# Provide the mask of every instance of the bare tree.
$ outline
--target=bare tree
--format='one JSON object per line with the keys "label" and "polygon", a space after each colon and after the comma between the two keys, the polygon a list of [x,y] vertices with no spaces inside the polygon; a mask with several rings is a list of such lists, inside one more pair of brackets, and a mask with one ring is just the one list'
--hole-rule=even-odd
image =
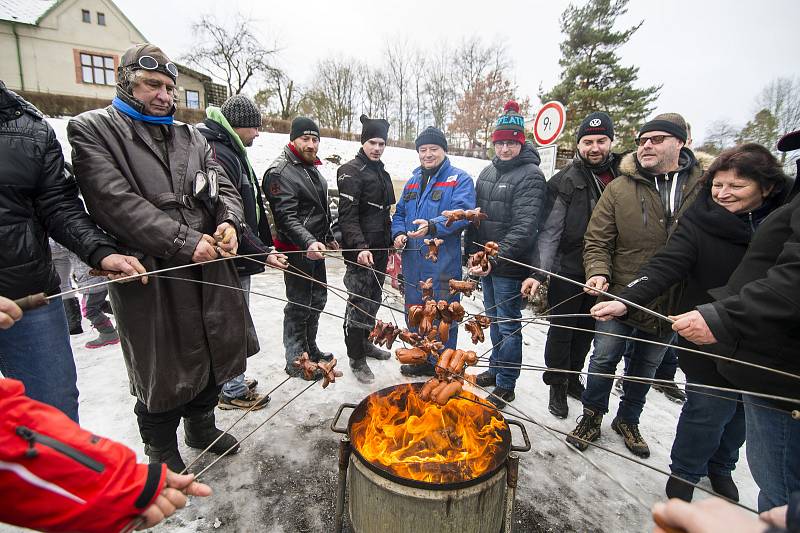
{"label": "bare tree", "polygon": [[407,104],[409,87],[411,83],[412,69],[412,58],[409,52],[409,46],[406,38],[403,40],[392,40],[387,46],[386,52],[387,70],[391,82],[394,86],[397,98],[398,120],[398,138],[402,140],[406,140],[407,134]]}
{"label": "bare tree", "polygon": [[416,116],[415,125],[414,138],[418,135],[421,130],[421,123],[424,117],[425,110],[424,95],[425,84],[424,75],[426,69],[428,65],[424,55],[420,49],[415,49],[412,59],[411,67],[413,83],[413,87],[415,98],[415,112]]}
{"label": "bare tree", "polygon": [[312,91],[307,95],[311,100],[315,115],[320,121],[322,125],[342,131],[351,132],[358,88],[357,83],[357,77],[359,66],[356,61],[338,58],[329,58],[319,62],[316,68]]}
{"label": "bare tree", "polygon": [[300,101],[302,96],[294,81],[290,78],[282,71],[274,68],[269,74],[267,79],[270,92],[277,98],[277,113],[280,118],[284,120],[288,120],[297,116]]}
{"label": "bare tree", "polygon": [[[456,110],[450,128],[451,132],[462,134],[466,137],[469,143],[468,148],[487,148],[489,144],[490,133],[506,102],[514,97],[515,88],[512,84],[501,72],[494,71],[475,82],[469,90],[456,102]],[[522,108],[528,105],[521,106],[521,113],[528,111]]]}
{"label": "bare tree", "polygon": [[361,76],[362,106],[365,113],[372,118],[382,118],[389,119],[393,96],[391,83],[389,74],[382,68],[372,68],[364,66],[361,72]]}
{"label": "bare tree", "polygon": [[455,107],[456,93],[453,83],[452,54],[444,44],[441,48],[444,52],[437,55],[430,60],[424,74],[424,89],[427,100],[427,107],[430,112],[434,126],[444,131],[449,120],[450,112]]}
{"label": "bare tree", "polygon": [[768,143],[767,147],[774,150],[778,138],[782,135],[800,128],[800,78],[792,78],[780,77],[773,80],[764,87],[756,99],[755,109],[757,110],[756,117],[766,109],[775,121],[774,136],[763,140]]}
{"label": "bare tree", "polygon": [[258,39],[252,28],[252,20],[237,15],[229,27],[217,21],[213,16],[203,15],[200,20],[192,25],[192,30],[197,39],[192,47],[192,51],[184,56],[182,60],[207,71],[215,77],[223,80],[227,83],[229,94],[239,94],[254,76],[270,72],[273,68],[270,63],[271,57],[279,51],[275,48],[267,49]]}
{"label": "bare tree", "polygon": [[501,41],[495,41],[485,46],[480,37],[474,35],[462,41],[455,51],[453,59],[454,63],[455,82],[459,87],[461,96],[472,90],[479,81],[483,80],[492,72],[499,72],[504,74],[512,65],[504,58],[508,55],[506,45]]}
{"label": "bare tree", "polygon": [[733,146],[736,142],[739,131],[734,125],[727,120],[716,120],[710,124],[706,131],[703,145],[698,147],[698,151],[708,152],[713,155],[719,154],[723,150]]}

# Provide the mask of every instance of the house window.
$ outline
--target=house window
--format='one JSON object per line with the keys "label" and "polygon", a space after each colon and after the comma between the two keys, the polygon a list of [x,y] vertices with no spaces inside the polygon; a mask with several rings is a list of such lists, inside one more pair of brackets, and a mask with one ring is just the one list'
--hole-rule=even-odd
{"label": "house window", "polygon": [[91,23],[91,15],[89,10],[81,9],[82,15],[82,22],[87,23]]}
{"label": "house window", "polygon": [[186,90],[186,107],[192,109],[200,109],[200,104],[199,93],[198,91]]}
{"label": "house window", "polygon": [[81,73],[81,78],[84,83],[88,83],[102,85],[115,85],[116,81],[115,76],[114,62],[113,57],[96,55],[82,52],[80,53]]}
{"label": "house window", "polygon": [[98,12],[97,13],[97,24],[103,26],[107,25],[106,24],[106,18],[104,13]]}

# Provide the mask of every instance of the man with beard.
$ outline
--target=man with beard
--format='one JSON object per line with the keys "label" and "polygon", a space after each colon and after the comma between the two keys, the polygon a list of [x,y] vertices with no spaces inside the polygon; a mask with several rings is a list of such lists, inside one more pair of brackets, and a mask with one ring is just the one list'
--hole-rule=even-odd
{"label": "man with beard", "polygon": [[[626,155],[620,164],[620,176],[608,184],[591,216],[584,239],[584,267],[590,294],[594,288],[618,294],[635,279],[637,273],[652,256],[663,247],[683,214],[699,193],[703,167],[685,145],[687,133],[685,120],[677,113],[668,113],[657,116],[643,125],[636,140],[637,152]],[[613,380],[595,374],[613,374],[630,341],[628,376],[652,379],[666,351],[662,345],[626,340],[609,334],[623,335],[665,344],[673,341],[673,334],[668,323],[642,311],[633,310],[623,319],[597,323],[593,352],[590,359],[587,385],[582,397],[584,412],[576,428],[567,436],[567,441],[582,450],[599,437],[603,415],[607,412]],[[649,447],[639,431],[639,420],[651,384],[625,380],[617,414],[611,425],[612,429],[623,437],[626,447],[636,455],[647,458],[650,454]],[[665,315],[677,304],[677,290],[671,290],[647,305],[649,309]]]}
{"label": "man with beard", "polygon": [[339,195],[339,221],[344,249],[363,250],[343,252],[344,258],[348,260],[344,277],[345,285],[350,292],[344,325],[345,342],[352,372],[361,383],[372,383],[374,376],[366,362],[366,357],[382,360],[390,359],[390,353],[375,346],[366,340],[382,300],[382,289],[388,258],[388,247],[392,245],[390,210],[395,201],[391,178],[381,161],[388,137],[389,123],[383,119],[369,119],[365,114],[359,118],[363,126],[361,136],[362,147],[354,159],[341,166],[337,172]]}
{"label": "man with beard", "polygon": [[[310,118],[296,117],[291,124],[290,141],[279,156],[271,163],[264,176],[262,185],[273,213],[276,231],[273,241],[277,250],[288,252],[288,267],[284,275],[287,303],[284,310],[283,337],[286,362],[285,372],[294,377],[306,377],[293,363],[305,352],[315,362],[333,359],[333,354],[321,351],[316,342],[320,315],[327,301],[327,288],[320,283],[326,283],[326,270],[323,253],[327,248],[325,242],[332,248],[339,248],[332,233],[326,181],[315,167],[322,164],[317,157],[320,139],[319,128]],[[321,378],[321,372],[317,372],[311,379]]]}
{"label": "man with beard", "polygon": [[[577,131],[577,154],[574,160],[548,181],[548,205],[552,206],[538,239],[539,267],[584,284],[583,254],[584,236],[592,212],[606,186],[617,176],[621,155],[612,153],[614,131],[612,119],[604,112],[593,112],[584,118]],[[555,326],[548,329],[544,358],[548,368],[581,372],[592,341],[593,333],[577,331]],[[597,298],[583,292],[581,287],[553,277],[549,280],[548,295],[548,308],[558,315],[581,314],[586,315]],[[548,371],[543,374],[543,381],[550,386],[549,411],[558,418],[566,418],[568,414],[567,394],[579,400],[584,388],[579,375]],[[552,318],[554,324],[593,330],[595,321],[589,317]],[[523,284],[523,294],[533,294],[547,275],[534,270]]]}
{"label": "man with beard", "polygon": [[242,292],[226,288],[240,286],[233,261],[207,262],[237,250],[243,218],[240,196],[213,157],[207,142],[193,126],[174,121],[177,69],[160,48],[148,43],[132,47],[123,54],[118,71],[117,96],[109,107],[83,113],[69,122],[68,131],[76,177],[92,218],[122,245],[140,256],[148,271],[200,263],[206,264],[171,271],[168,278],[154,277],[145,288],[137,284],[111,285],[110,294],[133,394],[137,397],[135,411],[146,453],[152,463],[165,463],[176,473],[185,468],[178,449],[176,431],[183,416],[186,445],[220,454],[239,451],[237,439],[216,429],[214,410],[222,384],[244,372],[246,357],[258,352],[258,342]]}
{"label": "man with beard", "polygon": [[[493,241],[497,243],[502,257],[529,264],[533,261],[539,218],[545,207],[546,187],[544,176],[538,166],[540,159],[537,151],[525,138],[524,122],[518,103],[512,100],[505,105],[503,114],[498,118],[492,138],[496,156],[479,176],[476,185],[476,206],[489,216],[477,226],[471,224],[466,228],[465,249],[471,254],[483,249],[480,245]],[[477,376],[477,384],[483,387],[494,386],[493,394],[487,399],[500,409],[515,398],[515,385],[520,373],[519,366],[522,362],[522,336],[517,320],[521,319],[521,284],[529,269],[501,260],[496,262],[493,258],[489,263],[489,269],[485,271],[478,265],[468,263],[470,275],[483,277],[482,285],[486,315],[494,317],[489,329],[493,349],[489,360],[490,368]]]}
{"label": "man with beard", "polygon": [[[208,142],[214,159],[223,169],[241,196],[246,224],[242,227],[243,233],[238,253],[245,255],[263,253],[268,255],[256,258],[247,257],[235,260],[236,268],[245,299],[249,307],[249,294],[252,275],[264,272],[264,262],[272,268],[284,268],[281,259],[286,257],[279,254],[271,254],[272,238],[266,209],[256,176],[246,150],[258,136],[262,120],[260,111],[254,102],[244,95],[238,94],[227,99],[221,107],[211,106],[206,109],[207,119],[196,126]],[[270,396],[255,394],[256,380],[247,378],[241,374],[223,385],[219,398],[219,408],[224,409],[261,409],[270,401]]]}

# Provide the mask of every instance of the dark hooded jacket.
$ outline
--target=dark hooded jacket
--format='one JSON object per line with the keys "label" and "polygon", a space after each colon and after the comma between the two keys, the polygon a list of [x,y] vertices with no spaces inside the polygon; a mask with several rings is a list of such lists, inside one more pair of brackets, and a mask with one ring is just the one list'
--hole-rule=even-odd
{"label": "dark hooded jacket", "polygon": [[[241,197],[245,222],[238,254],[251,254],[268,251],[272,245],[272,239],[267,212],[260,188],[249,176],[249,167],[246,156],[225,128],[211,118],[207,118],[204,122],[197,125],[197,129],[205,138],[211,148],[213,159],[222,167]],[[265,266],[249,259],[244,258],[235,260],[237,271],[240,276],[252,275],[265,271]],[[259,261],[265,261],[265,257],[254,257]]]}
{"label": "dark hooded jacket", "polygon": [[[381,161],[371,161],[361,149],[354,159],[342,165],[337,172],[337,180],[339,195],[338,218],[342,236],[342,247],[348,249],[387,248],[392,245],[390,210],[396,201],[391,178]],[[355,261],[358,252],[344,252],[345,257],[351,261]]]}
{"label": "dark hooded jacket", "polygon": [[59,278],[53,265],[48,240],[48,234],[75,253],[85,262],[96,268],[102,259],[116,251],[116,245],[90,218],[78,196],[78,187],[72,175],[65,171],[62,149],[52,128],[35,107],[7,88],[0,81],[0,239],[3,249],[0,259],[0,295],[14,299],[30,294],[41,292],[55,294],[59,292]]}
{"label": "dark hooded jacket", "polygon": [[[546,193],[546,182],[539,167],[540,157],[533,145],[526,142],[517,158],[504,162],[497,157],[481,172],[476,183],[476,205],[489,217],[477,226],[469,224],[465,236],[465,249],[469,255],[483,248],[473,243],[485,244],[490,241],[498,242],[501,256],[529,265],[534,261],[537,231],[544,208]],[[520,279],[527,277],[530,269],[501,260],[493,262],[492,275]]]}

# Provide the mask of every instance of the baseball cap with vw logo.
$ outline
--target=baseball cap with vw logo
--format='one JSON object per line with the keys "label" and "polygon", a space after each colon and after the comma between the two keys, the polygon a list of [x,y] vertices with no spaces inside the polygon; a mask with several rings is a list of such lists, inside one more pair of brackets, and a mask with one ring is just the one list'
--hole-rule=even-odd
{"label": "baseball cap with vw logo", "polygon": [[610,140],[614,140],[613,122],[608,114],[601,112],[593,112],[583,119],[578,129],[575,141],[579,142],[581,138],[587,135],[604,135],[608,136]]}

